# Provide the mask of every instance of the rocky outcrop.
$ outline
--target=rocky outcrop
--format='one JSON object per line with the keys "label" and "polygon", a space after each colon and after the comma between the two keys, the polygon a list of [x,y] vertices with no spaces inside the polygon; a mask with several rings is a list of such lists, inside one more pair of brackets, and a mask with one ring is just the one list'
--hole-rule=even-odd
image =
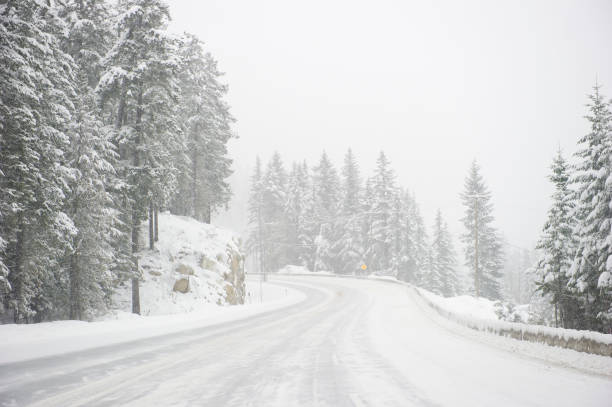
{"label": "rocky outcrop", "polygon": [[244,256],[235,248],[240,246],[238,245],[230,245],[228,244],[226,248],[226,265],[229,270],[222,275],[226,283],[225,286],[225,295],[227,303],[234,305],[237,304],[243,304],[245,297],[245,284],[244,261]]}
{"label": "rocky outcrop", "polygon": [[[213,303],[222,306],[245,303],[245,293],[244,259],[239,238],[231,231],[199,222],[192,218],[164,213],[159,213],[159,239],[155,244],[154,250],[144,249],[138,254],[141,273],[140,296],[141,312],[146,315],[156,315],[196,311]],[[131,309],[131,291],[127,289],[116,302],[124,309]],[[141,236],[148,236],[148,223],[142,225]]]}
{"label": "rocky outcrop", "polygon": [[175,292],[185,293],[189,292],[189,279],[187,278],[181,278],[174,283],[173,290]]}

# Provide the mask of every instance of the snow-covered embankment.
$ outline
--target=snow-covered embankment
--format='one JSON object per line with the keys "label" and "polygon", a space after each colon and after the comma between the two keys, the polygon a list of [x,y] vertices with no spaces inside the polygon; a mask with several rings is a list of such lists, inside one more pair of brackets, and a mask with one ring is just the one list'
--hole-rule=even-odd
{"label": "snow-covered embankment", "polygon": [[[131,293],[129,285],[120,288],[116,294],[114,310],[92,322],[80,321],[58,321],[33,324],[0,324],[0,365],[85,350],[195,329],[246,318],[297,303],[306,297],[299,291],[269,283],[260,283],[257,276],[247,279],[243,267],[244,261],[239,241],[231,231],[198,222],[193,219],[162,213],[159,217],[159,239],[154,250],[142,250],[139,260],[142,276],[140,284],[140,296],[142,315],[136,315],[129,312],[131,308]],[[147,237],[147,231],[143,229],[141,236]]]}
{"label": "snow-covered embankment", "polygon": [[444,301],[437,300],[433,294],[421,289],[414,290],[426,305],[445,318],[472,329],[525,341],[535,342],[597,355],[612,357],[612,335],[608,335],[597,332],[558,328],[497,320],[490,307],[480,307],[473,301],[465,306],[460,307],[462,311],[452,309]]}

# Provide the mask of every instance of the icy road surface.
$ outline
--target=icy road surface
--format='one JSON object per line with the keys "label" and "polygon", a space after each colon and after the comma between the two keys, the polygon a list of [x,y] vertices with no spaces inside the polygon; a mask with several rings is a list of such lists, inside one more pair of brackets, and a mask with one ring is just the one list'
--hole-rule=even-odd
{"label": "icy road surface", "polygon": [[474,339],[437,321],[409,288],[387,282],[323,277],[274,276],[273,281],[299,290],[306,294],[305,300],[291,306],[242,319],[158,337],[0,366],[0,405],[16,406],[267,406],[611,406],[612,378],[584,373],[498,348],[485,341]]}

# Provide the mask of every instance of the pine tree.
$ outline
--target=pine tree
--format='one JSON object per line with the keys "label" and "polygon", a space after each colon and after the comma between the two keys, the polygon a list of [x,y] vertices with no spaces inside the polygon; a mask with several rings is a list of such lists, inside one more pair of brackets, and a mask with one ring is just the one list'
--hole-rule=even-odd
{"label": "pine tree", "polygon": [[263,229],[264,225],[263,214],[264,207],[263,194],[263,175],[261,165],[261,159],[257,157],[254,171],[251,180],[251,186],[248,206],[250,231],[248,241],[248,250],[255,255],[258,269],[261,274],[266,271],[265,265],[264,242]]}
{"label": "pine tree", "polygon": [[226,85],[221,84],[219,80],[222,75],[218,70],[217,63],[209,53],[205,53],[201,41],[194,36],[186,34],[180,41],[179,53],[181,57],[179,114],[181,118],[182,127],[186,137],[188,157],[180,167],[179,184],[179,192],[173,204],[173,208],[176,212],[190,215],[206,223],[210,223],[212,214],[221,207],[228,204],[231,193],[227,178],[232,174],[231,167],[232,161],[228,156],[227,143],[234,136],[231,130],[231,125],[234,121],[227,104],[223,99],[228,90]]}
{"label": "pine tree", "polygon": [[286,235],[288,222],[284,212],[287,196],[287,174],[279,153],[275,152],[268,163],[262,182],[262,191],[263,209],[262,213],[263,229],[264,261],[268,271],[276,271],[282,266],[287,264],[286,247]]}
{"label": "pine tree", "polygon": [[474,161],[466,178],[464,186],[464,191],[461,196],[465,209],[465,216],[462,220],[467,231],[461,238],[465,246],[465,265],[471,269],[474,279],[474,291],[477,297],[482,296],[493,300],[501,298],[499,279],[501,275],[500,271],[503,266],[503,259],[502,246],[496,230],[491,224],[495,220],[492,213],[493,207],[490,201],[491,195],[487,188],[481,175],[479,165]]}
{"label": "pine tree", "polygon": [[[152,214],[156,206],[164,206],[175,188],[177,171],[173,159],[178,152],[185,149],[181,130],[177,122],[178,81],[175,74],[180,68],[180,62],[176,55],[177,42],[163,31],[169,19],[168,7],[159,0],[122,0],[117,4],[120,12],[116,19],[119,34],[111,48],[104,58],[104,69],[97,88],[106,109],[114,120],[117,131],[115,141],[119,154],[121,167],[118,172],[123,179],[126,190],[123,195],[127,197],[123,210],[131,228],[131,252],[135,257],[140,248],[139,238],[140,222],[148,217],[151,224],[154,218]],[[136,266],[132,272],[133,312],[140,313],[138,282],[141,273]],[[152,234],[154,228],[150,226],[150,247],[154,241]]]}
{"label": "pine tree", "polygon": [[413,235],[411,239],[413,243],[413,252],[412,256],[414,260],[415,268],[414,272],[417,283],[418,282],[422,281],[424,273],[429,269],[431,263],[430,258],[431,253],[430,253],[428,241],[429,238],[427,232],[424,220],[420,212],[420,208],[413,196],[410,208],[409,220],[412,224],[411,228]]}
{"label": "pine tree", "polygon": [[75,176],[68,182],[69,189],[65,199],[65,210],[78,231],[72,236],[71,247],[67,254],[68,274],[68,316],[72,319],[84,319],[95,313],[104,311],[109,304],[113,289],[112,282],[115,278],[110,269],[114,259],[112,241],[115,230],[113,226],[116,221],[112,198],[107,186],[114,183],[115,150],[110,140],[111,134],[101,121],[101,113],[97,107],[94,89],[98,81],[101,70],[101,56],[106,53],[111,36],[106,20],[110,14],[105,1],[80,1],[72,0],[61,5],[59,13],[66,22],[67,30],[61,46],[76,62],[75,81],[78,91],[74,99],[75,113],[69,129],[70,147],[67,153],[67,161]]}
{"label": "pine tree", "polygon": [[438,209],[434,223],[432,237],[430,274],[428,279],[429,289],[443,296],[448,297],[455,295],[458,291],[458,279],[456,273],[456,263],[454,251],[451,238],[448,230],[448,226],[442,217],[440,210]]}
{"label": "pine tree", "polygon": [[302,251],[302,246],[299,238],[305,233],[304,217],[306,209],[306,202],[309,188],[307,168],[303,165],[298,163],[293,163],[288,182],[287,198],[285,206],[285,212],[287,219],[287,252],[288,262],[292,264],[299,264]]}
{"label": "pine tree", "polygon": [[369,248],[372,267],[379,272],[386,273],[390,273],[390,260],[392,237],[390,224],[392,212],[393,202],[396,192],[394,182],[394,174],[389,162],[382,151],[377,160],[377,166],[372,183],[372,200],[370,210],[372,212],[371,235],[372,242]]}
{"label": "pine tree", "polygon": [[575,233],[579,239],[574,260],[570,270],[570,284],[575,292],[583,297],[585,328],[609,332],[612,328],[612,260],[610,255],[612,251],[612,210],[610,206],[612,199],[612,114],[610,110],[610,103],[605,101],[598,84],[594,86],[594,94],[590,95],[589,113],[586,117],[591,125],[591,131],[579,140],[580,149],[576,154],[578,161],[572,181],[575,185],[578,202],[575,214],[577,221]]}
{"label": "pine tree", "polygon": [[179,76],[180,88],[179,117],[186,138],[187,154],[179,150],[179,157],[175,158],[179,166],[178,192],[172,203],[173,212],[191,216],[203,222],[210,223],[212,214],[220,207],[228,204],[231,193],[227,179],[231,174],[230,168],[232,161],[228,156],[227,143],[233,136],[230,125],[234,120],[223,98],[228,87],[219,83],[219,78],[222,74],[217,69],[217,64],[210,54],[205,53],[201,41],[194,36],[186,34],[181,40],[179,50],[181,65]]}
{"label": "pine tree", "polygon": [[349,149],[346,154],[344,160],[344,165],[342,169],[341,192],[339,214],[335,223],[335,227],[338,232],[339,237],[335,244],[333,249],[338,257],[337,263],[339,272],[345,274],[350,274],[358,272],[364,261],[363,235],[361,226],[362,222],[361,205],[361,182],[358,165],[351,149]]}
{"label": "pine tree", "polygon": [[551,167],[552,173],[548,178],[555,185],[555,190],[552,196],[553,201],[537,247],[542,253],[535,269],[537,276],[536,285],[543,296],[551,296],[551,301],[554,306],[555,327],[560,325],[566,328],[572,328],[576,326],[572,319],[572,315],[575,315],[575,302],[568,288],[569,277],[568,272],[571,265],[575,246],[573,235],[573,223],[572,212],[574,206],[571,193],[568,186],[568,166],[559,149]]}
{"label": "pine tree", "polygon": [[74,95],[74,62],[60,47],[59,37],[66,30],[63,22],[49,4],[30,0],[4,3],[0,15],[0,127],[2,134],[0,141],[0,238],[3,248],[0,274],[2,301],[13,313],[15,322],[39,321],[52,315],[54,298],[57,294],[55,282],[62,277],[61,257],[70,245],[69,239],[76,232],[72,221],[62,209],[63,199],[67,191],[66,181],[73,175],[65,163],[65,153],[68,148],[67,124],[71,122],[74,106],[72,102]]}
{"label": "pine tree", "polygon": [[313,234],[312,239],[314,245],[315,259],[313,266],[313,271],[326,270],[333,271],[338,267],[336,254],[334,250],[334,244],[338,236],[334,228],[335,220],[338,212],[339,202],[339,180],[337,172],[326,153],[324,151],[318,165],[314,167],[312,175],[314,222],[308,227]]}
{"label": "pine tree", "polygon": [[404,216],[405,214],[401,197],[403,191],[399,190],[394,193],[392,203],[391,217],[389,223],[391,240],[390,245],[390,274],[396,278],[400,278],[402,274],[403,264],[405,257],[405,249],[404,232],[406,220]]}

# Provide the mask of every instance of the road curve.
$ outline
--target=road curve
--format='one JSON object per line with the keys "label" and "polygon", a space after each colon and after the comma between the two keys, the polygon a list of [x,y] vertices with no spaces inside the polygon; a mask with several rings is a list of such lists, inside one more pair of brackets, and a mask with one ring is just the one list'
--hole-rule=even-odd
{"label": "road curve", "polygon": [[272,281],[306,293],[306,299],[297,304],[242,320],[70,354],[0,366],[0,405],[21,406],[353,406],[607,406],[612,399],[612,378],[582,373],[505,351],[462,336],[436,323],[408,288],[384,282],[326,277],[275,276]]}

